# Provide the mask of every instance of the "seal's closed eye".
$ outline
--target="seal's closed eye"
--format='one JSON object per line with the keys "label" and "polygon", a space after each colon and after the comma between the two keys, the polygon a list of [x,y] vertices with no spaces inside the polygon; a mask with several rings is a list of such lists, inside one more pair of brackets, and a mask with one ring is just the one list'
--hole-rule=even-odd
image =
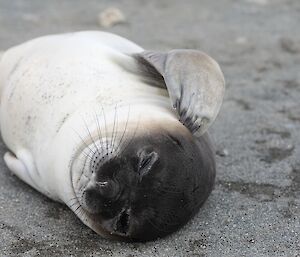
{"label": "seal's closed eye", "polygon": [[109,180],[107,181],[102,182],[104,181],[95,182],[96,186],[100,193],[103,197],[108,199],[112,199],[116,197],[119,191],[119,186],[118,182],[111,180]]}
{"label": "seal's closed eye", "polygon": [[158,155],[155,151],[151,151],[151,149],[149,149],[145,148],[141,150],[138,155],[139,155],[138,174],[139,172],[140,179],[149,172],[156,161],[158,161]]}

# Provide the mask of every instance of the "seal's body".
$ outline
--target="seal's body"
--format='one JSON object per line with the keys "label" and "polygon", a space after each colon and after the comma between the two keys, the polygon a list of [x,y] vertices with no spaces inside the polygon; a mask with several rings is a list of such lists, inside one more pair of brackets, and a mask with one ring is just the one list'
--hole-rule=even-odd
{"label": "seal's body", "polygon": [[[54,199],[61,199],[56,188],[51,189],[51,182],[55,172],[50,165],[50,172],[45,172],[46,159],[53,163],[50,156],[48,148],[52,145],[63,126],[69,119],[74,118],[75,124],[70,123],[70,128],[79,133],[88,115],[102,115],[102,106],[106,111],[111,110],[113,116],[117,104],[127,102],[132,105],[136,102],[145,102],[150,95],[156,96],[158,91],[164,91],[150,86],[141,87],[141,83],[127,72],[115,62],[113,58],[131,58],[118,51],[118,42],[123,46],[127,53],[141,51],[139,47],[122,38],[106,33],[83,33],[49,36],[33,40],[11,49],[5,53],[1,61],[1,82],[1,132],[5,143],[16,156],[31,167],[33,173],[31,185]],[[39,171],[44,171],[39,173],[38,184],[34,184],[34,175]],[[105,119],[114,120],[107,111]],[[78,140],[75,135],[70,139],[76,144]],[[62,147],[62,143],[58,141],[59,147],[54,151],[59,151]],[[126,109],[124,118],[127,118],[128,107]],[[66,149],[68,144],[63,147],[64,153]],[[100,123],[105,120],[101,118]]]}
{"label": "seal's body", "polygon": [[[101,235],[138,240],[150,240],[174,231],[194,215],[211,191],[215,174],[214,154],[205,131],[214,119],[220,107],[224,89],[224,83],[221,71],[214,61],[202,53],[183,50],[172,51],[168,54],[148,52],[126,39],[105,32],[80,32],[69,34],[49,36],[36,39],[10,49],[2,57],[0,63],[0,123],[3,140],[10,150],[4,157],[6,163],[10,170],[27,183],[52,199],[66,203],[84,223]],[[202,63],[205,58],[202,78],[206,86],[193,86],[198,67],[198,62]]]}

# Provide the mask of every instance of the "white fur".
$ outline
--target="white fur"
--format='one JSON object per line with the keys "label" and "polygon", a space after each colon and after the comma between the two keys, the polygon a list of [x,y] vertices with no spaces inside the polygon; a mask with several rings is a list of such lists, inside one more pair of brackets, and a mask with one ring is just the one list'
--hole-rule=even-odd
{"label": "white fur", "polygon": [[[94,133],[97,129],[96,118],[99,122],[103,132],[108,125],[107,131],[111,131],[117,105],[119,124],[123,124],[123,128],[129,113],[131,124],[138,122],[135,117],[152,116],[156,119],[175,121],[177,117],[170,108],[170,104],[165,90],[152,87],[141,82],[137,76],[123,69],[118,63],[124,62],[133,67],[136,62],[126,54],[140,52],[144,50],[131,42],[118,36],[103,32],[80,32],[69,34],[42,37],[12,48],[5,52],[0,61],[0,123],[3,140],[13,154],[7,153],[4,158],[9,169],[27,183],[52,199],[66,202],[75,195],[72,184],[71,167],[79,148],[87,148],[83,141],[89,137],[89,132]],[[82,165],[78,161],[73,168],[80,170]],[[104,107],[105,119],[104,119],[102,107]],[[110,134],[106,133],[105,137],[109,138]],[[150,103],[154,101],[156,108]],[[89,142],[91,149],[93,144]]]}

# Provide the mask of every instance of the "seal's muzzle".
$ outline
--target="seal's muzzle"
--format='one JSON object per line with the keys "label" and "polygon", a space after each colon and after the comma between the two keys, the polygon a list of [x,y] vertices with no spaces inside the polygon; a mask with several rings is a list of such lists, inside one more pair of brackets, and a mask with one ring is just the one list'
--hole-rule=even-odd
{"label": "seal's muzzle", "polygon": [[81,195],[81,205],[106,232],[114,236],[127,240],[144,241],[166,236],[185,224],[197,211],[207,198],[212,189],[215,175],[215,168],[212,150],[207,140],[197,141],[189,132],[182,133],[165,129],[152,133],[150,137],[145,134],[136,137],[124,148],[117,154],[104,161],[95,172]]}

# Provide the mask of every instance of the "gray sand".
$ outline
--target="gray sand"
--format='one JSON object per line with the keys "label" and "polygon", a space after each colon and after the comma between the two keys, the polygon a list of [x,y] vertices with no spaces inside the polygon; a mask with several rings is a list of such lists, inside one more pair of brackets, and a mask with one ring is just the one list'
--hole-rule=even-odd
{"label": "gray sand", "polygon": [[[30,0],[0,0],[0,51],[36,36],[67,31],[100,29],[97,22],[98,13],[107,7],[115,6],[121,9],[127,19],[127,23],[119,24],[106,30],[122,35],[149,49],[194,48],[207,52],[220,62],[227,82],[227,92],[221,112],[211,131],[220,155],[217,159],[218,172],[215,189],[197,216],[185,227],[167,238],[144,244],[130,244],[114,242],[102,239],[85,226],[65,207],[48,199],[32,189],[10,173],[1,158],[0,189],[0,256],[122,256],[126,257],[139,256],[202,256],[228,257],[255,256],[300,256],[300,68],[300,0],[223,0],[217,1],[201,0],[188,0],[148,1],[144,0],[102,1],[56,0],[52,1]],[[1,143],[1,157],[6,150],[5,146]]]}

